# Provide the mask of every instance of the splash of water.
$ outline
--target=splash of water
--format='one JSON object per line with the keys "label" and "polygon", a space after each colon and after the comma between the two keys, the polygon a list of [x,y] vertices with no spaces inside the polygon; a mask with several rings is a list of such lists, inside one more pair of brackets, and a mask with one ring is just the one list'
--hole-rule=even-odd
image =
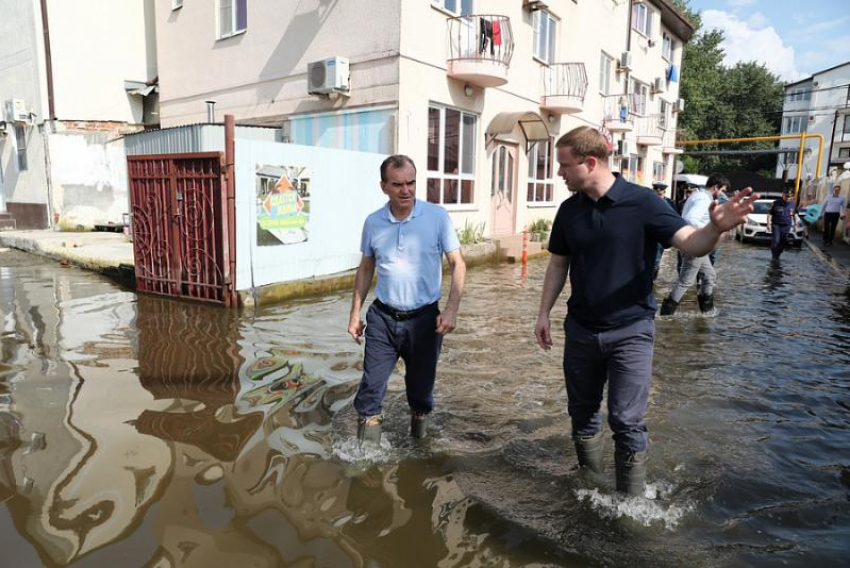
{"label": "splash of water", "polygon": [[617,494],[604,494],[595,489],[578,489],[574,492],[580,501],[587,501],[593,510],[606,519],[630,518],[646,527],[659,523],[663,524],[665,530],[672,531],[677,527],[687,513],[695,509],[694,503],[674,504],[664,501],[672,492],[674,487],[661,483],[647,485],[644,497],[627,497]]}

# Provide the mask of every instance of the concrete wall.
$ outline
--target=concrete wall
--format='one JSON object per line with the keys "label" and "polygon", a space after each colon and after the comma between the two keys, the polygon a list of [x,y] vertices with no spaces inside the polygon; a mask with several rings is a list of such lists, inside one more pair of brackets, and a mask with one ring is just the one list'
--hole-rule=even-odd
{"label": "concrete wall", "polygon": [[[363,223],[367,215],[383,205],[387,201],[379,185],[380,178],[379,167],[384,155],[236,139],[236,209],[237,247],[236,290],[249,290],[254,287],[336,273],[355,268],[360,262],[360,240]],[[264,166],[278,167],[287,166],[305,167],[309,173],[310,191],[308,238],[303,242],[262,247],[258,241],[257,170]]]}
{"label": "concrete wall", "polygon": [[[399,43],[399,0],[391,2],[348,2],[340,0],[303,0],[299,2],[249,1],[246,32],[223,39],[217,39],[217,2],[185,2],[182,8],[172,11],[172,0],[156,0],[157,52],[175,56],[161,58],[159,69],[161,92],[161,118],[163,127],[204,121],[206,117],[205,99],[217,100],[217,113],[232,113],[238,121],[248,118],[271,118],[270,124],[281,124],[283,115],[307,113],[397,101],[397,55]],[[349,57],[351,65],[352,98],[333,101],[307,95],[306,64],[335,56]]]}

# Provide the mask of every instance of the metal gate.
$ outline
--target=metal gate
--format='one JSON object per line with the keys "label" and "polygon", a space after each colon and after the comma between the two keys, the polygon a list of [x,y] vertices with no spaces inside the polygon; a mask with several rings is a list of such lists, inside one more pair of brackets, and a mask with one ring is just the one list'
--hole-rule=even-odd
{"label": "metal gate", "polygon": [[228,199],[223,173],[224,156],[219,152],[206,153],[135,156],[128,157],[136,280],[137,290],[232,305],[236,302],[233,278],[235,266],[235,240],[230,232],[234,229],[233,201]]}

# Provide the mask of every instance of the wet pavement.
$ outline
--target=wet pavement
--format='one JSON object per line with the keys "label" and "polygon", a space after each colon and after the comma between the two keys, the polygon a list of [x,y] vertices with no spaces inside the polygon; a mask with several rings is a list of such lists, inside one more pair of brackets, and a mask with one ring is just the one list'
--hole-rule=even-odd
{"label": "wet pavement", "polygon": [[[652,444],[647,497],[631,500],[613,494],[613,452],[608,439],[607,476],[591,481],[574,469],[560,364],[563,333],[556,330],[556,349],[546,354],[536,347],[531,334],[546,260],[532,261],[525,276],[517,264],[471,270],[459,329],[447,339],[439,372],[432,436],[416,445],[405,434],[407,416],[399,376],[389,387],[385,447],[363,454],[354,444],[351,401],[361,370],[362,350],[345,334],[350,296],[343,292],[240,315],[216,308],[133,294],[96,275],[12,251],[0,253],[0,529],[3,535],[3,565],[298,566],[705,566],[842,565],[850,553],[850,294],[847,278],[807,247],[786,252],[778,265],[770,262],[768,249],[729,241],[722,244],[718,269],[717,314],[699,317],[693,292],[687,294],[676,316],[658,319],[653,385],[648,416]],[[673,282],[673,258],[666,254],[657,292],[661,298]]]}

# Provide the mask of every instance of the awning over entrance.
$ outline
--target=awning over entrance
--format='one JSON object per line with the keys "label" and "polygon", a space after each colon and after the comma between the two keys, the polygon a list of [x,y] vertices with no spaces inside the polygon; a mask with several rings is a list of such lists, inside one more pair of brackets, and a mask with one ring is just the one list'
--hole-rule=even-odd
{"label": "awning over entrance", "polygon": [[518,124],[519,125],[526,139],[528,146],[537,141],[548,141],[550,135],[544,119],[537,113],[532,111],[524,111],[522,112],[506,112],[497,114],[490,123],[485,133],[485,138],[488,143],[499,135],[510,134]]}

